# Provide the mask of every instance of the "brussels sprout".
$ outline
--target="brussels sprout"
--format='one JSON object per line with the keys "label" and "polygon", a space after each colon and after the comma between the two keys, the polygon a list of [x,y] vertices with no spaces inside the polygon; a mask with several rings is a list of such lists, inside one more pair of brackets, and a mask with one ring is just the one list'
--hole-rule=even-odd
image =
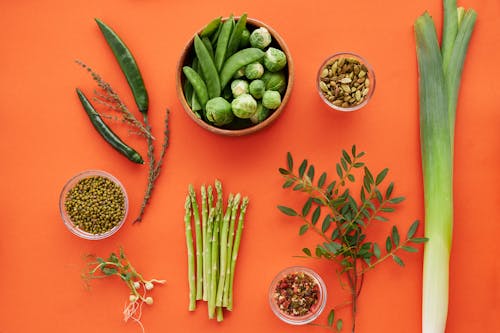
{"label": "brussels sprout", "polygon": [[234,80],[235,79],[243,78],[245,75],[245,67],[243,67],[239,69],[233,76]]}
{"label": "brussels sprout", "polygon": [[248,64],[245,68],[245,77],[251,80],[260,78],[264,73],[264,67],[261,63],[257,62],[256,62]]}
{"label": "brussels sprout", "polygon": [[269,91],[265,91],[263,96],[262,101],[263,106],[269,109],[274,109],[278,108],[281,103],[281,97],[280,93],[276,91],[272,91],[268,90]]}
{"label": "brussels sprout", "polygon": [[260,27],[262,28],[255,29],[251,34],[249,38],[250,46],[262,49],[266,48],[270,43],[271,43],[272,39],[271,35],[268,30],[264,27]]}
{"label": "brussels sprout", "polygon": [[247,94],[249,91],[249,85],[247,81],[239,79],[235,79],[237,80],[232,81],[230,87],[231,85],[231,91],[234,98],[235,98],[243,94]]}
{"label": "brussels sprout", "polygon": [[249,30],[245,28],[242,32],[241,35],[239,47],[241,49],[248,47],[250,44],[249,40],[250,34]]}
{"label": "brussels sprout", "polygon": [[270,110],[263,106],[262,103],[258,102],[257,105],[257,109],[255,113],[252,117],[250,117],[251,122],[255,124],[259,123],[265,120],[269,116],[270,112]]}
{"label": "brussels sprout", "polygon": [[271,90],[280,92],[282,95],[285,91],[287,82],[286,79],[284,72],[279,72],[273,73],[269,72],[265,72],[261,79],[265,83],[266,87],[266,90]]}
{"label": "brussels sprout", "polygon": [[231,123],[234,118],[234,116],[231,109],[231,105],[228,101],[221,97],[216,97],[209,100],[206,105],[206,116],[209,121],[213,123],[217,126],[222,126]]}
{"label": "brussels sprout", "polygon": [[255,99],[249,94],[242,94],[233,100],[231,104],[232,110],[236,117],[245,119],[249,118],[256,112],[257,108],[257,103]]}
{"label": "brussels sprout", "polygon": [[257,79],[258,80],[253,80],[249,85],[249,93],[256,99],[261,99],[266,89],[264,81]]}
{"label": "brussels sprout", "polygon": [[264,66],[271,72],[275,72],[279,71],[284,68],[287,63],[287,61],[285,53],[281,50],[271,47],[265,52],[264,61]]}

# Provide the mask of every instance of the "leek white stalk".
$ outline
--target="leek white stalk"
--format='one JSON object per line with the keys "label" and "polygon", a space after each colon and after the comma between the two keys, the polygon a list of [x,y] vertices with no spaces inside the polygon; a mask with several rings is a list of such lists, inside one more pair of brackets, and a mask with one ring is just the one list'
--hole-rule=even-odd
{"label": "leek white stalk", "polygon": [[452,239],[453,219],[453,151],[456,108],[462,70],[466,53],[477,14],[472,10],[456,9],[456,0],[444,0],[444,16],[442,48],[440,48],[434,23],[428,13],[424,13],[415,23],[415,30],[419,75],[420,131],[423,178],[424,182],[425,236],[429,239],[424,249],[422,323],[422,333],[445,333],[448,309],[449,263]]}

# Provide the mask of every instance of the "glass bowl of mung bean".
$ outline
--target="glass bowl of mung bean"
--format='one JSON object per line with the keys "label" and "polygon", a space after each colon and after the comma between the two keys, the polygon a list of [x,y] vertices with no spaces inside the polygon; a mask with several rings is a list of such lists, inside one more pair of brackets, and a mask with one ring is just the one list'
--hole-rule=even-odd
{"label": "glass bowl of mung bean", "polygon": [[322,100],[330,107],[338,111],[348,112],[357,110],[367,105],[373,95],[375,87],[375,74],[373,69],[369,63],[361,56],[355,53],[349,52],[340,52],[327,57],[320,66],[317,75],[317,89]]}
{"label": "glass bowl of mung bean", "polygon": [[60,195],[59,204],[60,212],[65,226],[74,234],[82,238],[90,240],[98,240],[106,238],[114,234],[121,228],[125,221],[128,213],[128,197],[124,187],[119,180],[112,175],[104,171],[98,170],[88,170],[77,174],[67,181],[62,190]]}

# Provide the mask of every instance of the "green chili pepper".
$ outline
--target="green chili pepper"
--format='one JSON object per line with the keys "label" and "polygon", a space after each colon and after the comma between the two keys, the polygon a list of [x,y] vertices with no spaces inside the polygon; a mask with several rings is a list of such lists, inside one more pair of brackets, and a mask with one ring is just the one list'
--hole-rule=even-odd
{"label": "green chili pepper", "polygon": [[81,103],[89,118],[91,122],[94,127],[103,138],[115,149],[130,160],[136,163],[143,164],[144,162],[140,154],[130,147],[123,142],[104,122],[101,117],[86,97],[82,91],[77,88],[76,91]]}
{"label": "green chili pepper", "polygon": [[215,52],[215,56],[214,58],[217,71],[220,71],[226,57],[227,48],[231,34],[234,23],[233,16],[226,20],[223,24],[218,38],[216,47]]}
{"label": "green chili pepper", "polygon": [[221,89],[223,89],[231,79],[236,72],[241,68],[251,63],[259,60],[264,57],[265,53],[261,50],[257,48],[247,48],[237,52],[225,61],[224,65],[220,72],[220,77]]}
{"label": "green chili pepper", "polygon": [[99,19],[95,19],[98,25],[120,66],[132,91],[136,103],[141,113],[145,113],[148,111],[149,103],[148,95],[145,87],[144,82],[136,62],[131,52],[125,44],[113,30]]}
{"label": "green chili pepper", "polygon": [[231,36],[229,40],[225,57],[227,58],[234,54],[238,49],[242,35],[242,32],[245,30],[246,26],[247,18],[247,14],[243,14],[238,20],[232,32]]}
{"label": "green chili pepper", "polygon": [[[197,34],[194,38],[194,45],[196,54],[199,61],[199,65],[203,74],[207,88],[209,97],[212,98],[220,96],[221,88],[219,79],[219,75],[213,60],[204,44]],[[203,105],[202,101],[199,102]]]}
{"label": "green chili pepper", "polygon": [[194,92],[198,99],[203,109],[204,109],[205,105],[209,98],[207,86],[203,80],[200,76],[195,70],[188,66],[183,66],[183,72],[186,77],[191,84],[193,88]]}
{"label": "green chili pepper", "polygon": [[221,21],[222,17],[217,17],[207,24],[200,34],[200,37],[209,37],[217,31],[221,23]]}

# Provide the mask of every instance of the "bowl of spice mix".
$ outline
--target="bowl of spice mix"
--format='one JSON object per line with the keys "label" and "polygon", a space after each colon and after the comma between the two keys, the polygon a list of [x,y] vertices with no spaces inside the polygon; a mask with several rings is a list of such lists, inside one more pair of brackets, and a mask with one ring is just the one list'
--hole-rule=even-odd
{"label": "bowl of spice mix", "polygon": [[321,65],[318,71],[317,78],[317,87],[320,97],[327,105],[336,110],[346,112],[358,110],[366,105],[370,100],[374,92],[375,86],[375,74],[371,66],[364,58],[357,54],[348,52],[340,52],[329,56]]}
{"label": "bowl of spice mix", "polygon": [[71,178],[64,186],[60,195],[59,203],[61,216],[67,228],[74,234],[82,238],[92,240],[97,240],[106,238],[112,235],[119,230],[124,223],[128,213],[128,198],[125,189],[118,179],[106,172],[98,170],[89,170],[80,173]]}
{"label": "bowl of spice mix", "polygon": [[320,276],[315,272],[308,268],[300,266],[293,266],[285,269],[278,273],[271,283],[269,290],[269,301],[271,309],[277,317],[288,324],[301,325],[309,323],[313,321],[321,314],[325,307],[327,296],[326,286]]}

